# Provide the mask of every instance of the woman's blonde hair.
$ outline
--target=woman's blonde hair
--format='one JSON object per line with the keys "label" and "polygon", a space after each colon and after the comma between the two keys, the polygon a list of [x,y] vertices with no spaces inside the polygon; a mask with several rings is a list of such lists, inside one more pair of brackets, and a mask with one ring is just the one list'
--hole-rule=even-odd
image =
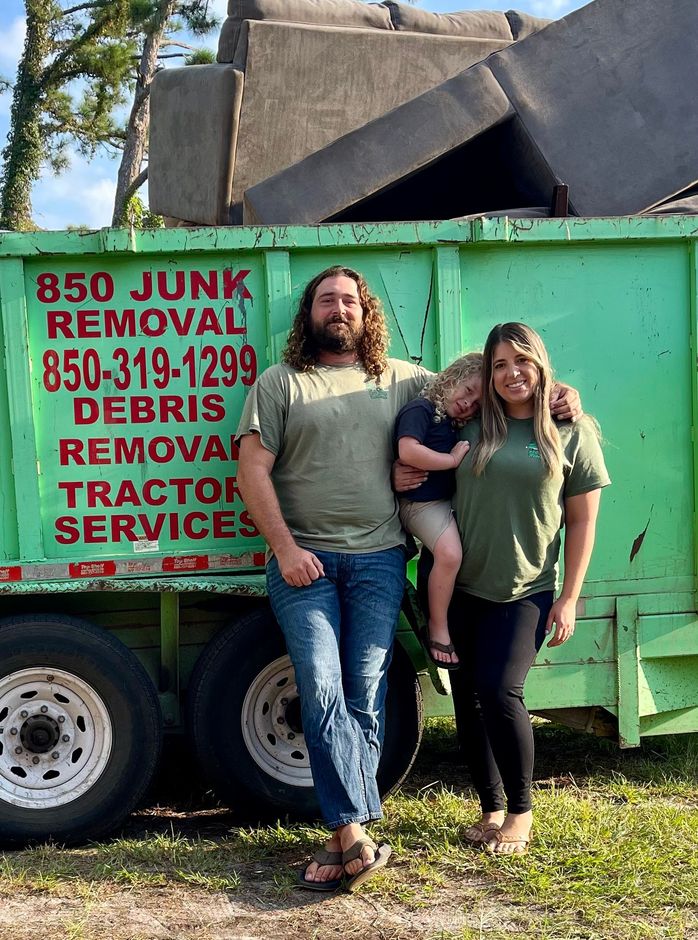
{"label": "woman's blonde hair", "polygon": [[447,415],[445,407],[445,400],[458,385],[476,376],[480,378],[482,372],[483,354],[478,352],[471,352],[457,359],[444,369],[433,377],[420,393],[421,397],[425,398],[435,406],[436,416],[442,421]]}
{"label": "woman's blonde hair", "polygon": [[322,281],[330,277],[345,276],[355,281],[363,314],[363,333],[357,345],[357,356],[365,372],[378,382],[387,365],[388,331],[380,300],[372,294],[363,276],[355,270],[342,266],[332,266],[316,275],[306,286],[300,299],[299,306],[288,337],[287,344],[282,354],[282,361],[301,372],[307,372],[317,365],[318,352],[310,326],[310,313],[316,291]]}
{"label": "woman's blonde hair", "polygon": [[508,342],[514,347],[515,351],[530,360],[538,369],[538,382],[534,390],[534,434],[540,456],[549,478],[562,470],[562,448],[559,434],[551,416],[549,402],[553,381],[552,370],[548,355],[541,338],[533,329],[522,323],[511,322],[494,326],[487,339],[483,355],[483,392],[481,402],[481,438],[474,451],[472,466],[475,476],[481,475],[493,454],[503,446],[507,437],[507,421],[503,401],[495,390],[493,365],[495,349],[499,343]]}

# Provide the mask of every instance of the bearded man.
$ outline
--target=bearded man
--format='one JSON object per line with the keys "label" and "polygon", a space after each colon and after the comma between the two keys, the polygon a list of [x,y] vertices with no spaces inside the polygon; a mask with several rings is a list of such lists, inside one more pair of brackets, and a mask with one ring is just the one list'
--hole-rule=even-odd
{"label": "bearded man", "polygon": [[390,482],[393,426],[399,408],[418,395],[430,375],[424,368],[386,357],[388,339],[383,312],[362,276],[347,267],[333,267],[317,275],[305,288],[281,363],[265,370],[249,394],[238,430],[240,445],[238,483],[247,508],[274,555],[267,565],[268,594],[296,672],[303,726],[319,805],[333,836],[301,874],[301,885],[318,890],[336,890],[343,881],[352,889],[385,863],[391,848],[375,845],[362,826],[382,816],[376,776],[382,742],[386,679],[405,580],[405,543]]}

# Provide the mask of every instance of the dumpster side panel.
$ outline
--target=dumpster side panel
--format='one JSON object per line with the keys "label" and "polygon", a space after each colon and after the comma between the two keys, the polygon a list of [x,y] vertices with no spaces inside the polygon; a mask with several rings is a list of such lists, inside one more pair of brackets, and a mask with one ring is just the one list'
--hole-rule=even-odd
{"label": "dumpster side panel", "polygon": [[634,590],[650,590],[650,583],[675,583],[677,579],[694,577],[692,518],[693,510],[693,474],[691,357],[688,343],[690,303],[687,248],[682,244],[636,246],[631,242],[626,245],[517,246],[463,251],[463,328],[466,347],[480,349],[492,324],[509,320],[525,321],[541,332],[558,377],[580,389],[585,410],[597,418],[603,432],[604,452],[613,484],[603,495],[597,540],[587,582],[634,582]]}

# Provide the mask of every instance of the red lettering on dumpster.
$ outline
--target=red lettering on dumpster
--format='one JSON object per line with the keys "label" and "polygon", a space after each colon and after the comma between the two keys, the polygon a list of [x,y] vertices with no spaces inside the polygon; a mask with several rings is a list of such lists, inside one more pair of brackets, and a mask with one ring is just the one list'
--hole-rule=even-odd
{"label": "red lettering on dumpster", "polygon": [[[47,505],[54,507],[51,537],[67,556],[79,557],[80,547],[164,553],[162,570],[186,570],[191,559],[201,559],[191,571],[210,566],[209,545],[260,538],[242,503],[234,470],[239,451],[232,435],[245,392],[257,380],[258,354],[248,334],[248,318],[253,311],[252,285],[260,280],[250,267],[186,269],[169,261],[138,271],[129,259],[115,272],[69,269],[57,261],[55,269],[35,275],[35,295],[28,306],[34,389],[46,420],[37,433],[37,453]],[[74,577],[107,575],[113,562],[75,562]],[[0,581],[14,577],[13,568],[0,569]],[[187,546],[201,545],[202,553],[187,554]]]}

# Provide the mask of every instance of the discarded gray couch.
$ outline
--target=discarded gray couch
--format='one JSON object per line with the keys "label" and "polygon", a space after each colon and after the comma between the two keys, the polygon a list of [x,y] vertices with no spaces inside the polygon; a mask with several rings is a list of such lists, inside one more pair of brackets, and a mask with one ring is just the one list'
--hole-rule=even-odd
{"label": "discarded gray couch", "polygon": [[[562,180],[570,186],[570,212],[580,215],[635,214],[668,202],[698,179],[698,58],[695,54],[698,14],[696,0],[664,0],[660,17],[655,0],[597,0],[380,117],[245,192],[244,223],[307,223],[331,220],[364,221],[450,217],[505,207],[549,204],[553,185]],[[693,203],[676,199],[660,211],[680,211]]]}
{"label": "discarded gray couch", "polygon": [[[149,204],[153,212],[199,224],[234,224],[242,221],[242,194],[255,184],[445,80],[547,22],[524,14],[466,11],[461,14],[431,14],[401,3],[371,4],[347,0],[229,0],[229,15],[220,34],[218,64],[161,70],[152,83],[149,155]],[[469,35],[474,29],[486,35]]]}

